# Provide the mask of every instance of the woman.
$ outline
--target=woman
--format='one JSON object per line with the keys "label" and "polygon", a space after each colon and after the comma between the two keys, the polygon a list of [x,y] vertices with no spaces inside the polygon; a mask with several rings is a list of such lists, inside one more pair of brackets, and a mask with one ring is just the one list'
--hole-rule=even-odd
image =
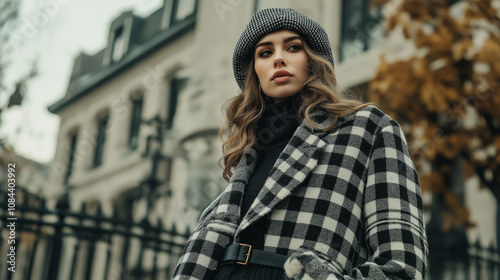
{"label": "woman", "polygon": [[304,15],[292,9],[274,8],[260,11],[253,16],[237,43],[233,57],[233,70],[241,92],[231,100],[227,108],[226,139],[223,144],[224,178],[230,182],[227,188],[203,213],[194,232],[188,242],[174,274],[174,279],[422,279],[425,273],[427,246],[422,213],[422,202],[418,178],[399,125],[389,117],[374,107],[344,98],[337,88],[333,69],[334,63],[328,36],[320,25]]}

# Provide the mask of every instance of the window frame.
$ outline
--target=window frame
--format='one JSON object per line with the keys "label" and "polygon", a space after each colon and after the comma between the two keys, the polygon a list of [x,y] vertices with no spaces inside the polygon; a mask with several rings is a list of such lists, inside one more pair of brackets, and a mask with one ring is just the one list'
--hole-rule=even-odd
{"label": "window frame", "polygon": [[140,93],[142,94],[135,95],[131,97],[130,101],[132,105],[130,124],[129,129],[128,146],[131,150],[135,150],[138,146],[140,130],[142,121],[142,114],[144,103],[144,94]]}
{"label": "window frame", "polygon": [[106,136],[108,127],[109,119],[109,114],[105,114],[97,120],[97,127],[98,131],[96,135],[95,142],[94,157],[93,155],[92,168],[96,168],[102,165],[103,161],[104,153],[104,149],[106,141]]}
{"label": "window frame", "polygon": [[[361,12],[361,18],[360,23],[356,26],[364,26],[365,28],[361,31],[362,35],[358,35],[360,30],[355,30],[356,36],[359,36],[363,45],[362,49],[358,53],[354,55],[346,56],[345,52],[346,36],[350,30],[348,30],[347,21],[349,17],[348,11],[349,12],[347,3],[352,3],[352,0],[342,0],[341,15],[341,19],[339,47],[338,54],[340,63],[354,57],[355,57],[375,47],[371,44],[375,41],[371,38],[372,34],[367,34],[366,30],[365,30],[369,23],[374,20],[370,13],[370,7],[369,0],[360,0],[362,5]],[[383,24],[382,7],[377,7],[376,9],[378,14],[375,23],[379,25]]]}
{"label": "window frame", "polygon": [[[124,25],[121,25],[114,30],[113,38],[110,61],[113,63],[120,61],[121,59],[125,54],[126,53],[125,48],[125,29]],[[117,49],[121,51],[118,53],[120,53],[118,57],[114,57],[117,56]]]}
{"label": "window frame", "polygon": [[173,126],[173,123],[177,110],[179,98],[179,94],[185,89],[188,82],[189,78],[186,76],[175,75],[169,82],[169,92],[167,100],[167,104],[166,121],[165,128],[170,130]]}
{"label": "window frame", "polygon": [[178,23],[189,19],[196,16],[198,7],[198,0],[191,0],[195,2],[193,3],[194,7],[192,13],[187,15],[181,19],[177,19],[177,12],[178,14],[180,0],[172,0],[170,15],[169,26],[172,26]]}
{"label": "window frame", "polygon": [[76,147],[78,139],[78,133],[75,131],[69,136],[70,152],[68,157],[66,173],[65,172],[64,183],[67,187],[70,178],[73,173],[74,169],[74,163],[75,159]]}

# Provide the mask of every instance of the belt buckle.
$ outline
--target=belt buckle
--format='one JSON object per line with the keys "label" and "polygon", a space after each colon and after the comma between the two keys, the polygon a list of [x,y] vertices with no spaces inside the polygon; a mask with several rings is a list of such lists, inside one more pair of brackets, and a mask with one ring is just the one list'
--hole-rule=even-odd
{"label": "belt buckle", "polygon": [[246,257],[246,258],[245,262],[240,262],[236,261],[237,264],[246,265],[248,264],[249,256],[250,258],[252,246],[247,244],[240,243],[239,245],[243,246],[247,246],[248,248],[248,250],[246,254],[245,253]]}

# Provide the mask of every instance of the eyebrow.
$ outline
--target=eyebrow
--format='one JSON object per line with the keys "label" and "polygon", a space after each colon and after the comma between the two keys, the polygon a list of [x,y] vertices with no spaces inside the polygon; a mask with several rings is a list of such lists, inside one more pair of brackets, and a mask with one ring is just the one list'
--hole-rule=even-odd
{"label": "eyebrow", "polygon": [[[286,43],[297,39],[301,40],[302,39],[298,36],[291,36],[293,37],[289,37],[284,39],[284,43]],[[267,41],[266,42],[262,42],[256,45],[255,49],[256,49],[261,46],[266,45],[271,45],[274,43]]]}

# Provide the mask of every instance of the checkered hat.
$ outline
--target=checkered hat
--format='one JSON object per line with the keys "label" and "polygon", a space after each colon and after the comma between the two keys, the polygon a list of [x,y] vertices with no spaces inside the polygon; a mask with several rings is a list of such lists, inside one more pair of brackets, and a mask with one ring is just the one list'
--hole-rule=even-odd
{"label": "checkered hat", "polygon": [[333,67],[334,61],[332,51],[327,34],[320,24],[303,14],[293,9],[287,8],[268,8],[255,13],[241,35],[236,45],[233,55],[233,70],[236,81],[242,90],[250,61],[253,54],[254,48],[259,39],[271,32],[283,29],[288,29],[296,32],[306,41],[307,45],[330,62]]}

